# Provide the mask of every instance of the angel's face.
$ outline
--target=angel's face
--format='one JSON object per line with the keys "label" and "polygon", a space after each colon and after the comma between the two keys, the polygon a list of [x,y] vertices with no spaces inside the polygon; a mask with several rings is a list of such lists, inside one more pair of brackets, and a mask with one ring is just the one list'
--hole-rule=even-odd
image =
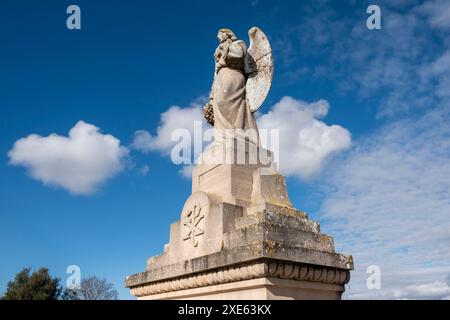
{"label": "angel's face", "polygon": [[226,33],[224,32],[219,32],[217,36],[217,37],[219,41],[219,43],[221,43],[227,40],[228,37]]}

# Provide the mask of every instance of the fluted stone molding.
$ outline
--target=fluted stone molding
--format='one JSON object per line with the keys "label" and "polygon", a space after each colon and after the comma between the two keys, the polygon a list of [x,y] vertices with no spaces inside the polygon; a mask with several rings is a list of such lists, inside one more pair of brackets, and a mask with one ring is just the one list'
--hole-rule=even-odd
{"label": "fluted stone molding", "polygon": [[196,274],[130,287],[131,292],[135,297],[140,297],[182,290],[191,289],[240,281],[268,277],[304,281],[318,282],[327,284],[344,285],[350,280],[350,273],[348,270],[301,264],[284,261],[271,261],[267,260],[217,269],[209,272],[204,272]]}

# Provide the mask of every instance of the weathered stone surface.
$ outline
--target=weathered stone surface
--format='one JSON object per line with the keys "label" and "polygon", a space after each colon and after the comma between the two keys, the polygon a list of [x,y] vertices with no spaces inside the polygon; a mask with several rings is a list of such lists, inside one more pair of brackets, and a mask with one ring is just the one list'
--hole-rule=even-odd
{"label": "weathered stone surface", "polygon": [[339,271],[349,271],[353,266],[352,258],[339,254],[319,251],[306,248],[283,245],[269,241],[261,241],[230,249],[188,260],[182,261],[169,265],[164,265],[159,267],[153,266],[144,272],[127,277],[126,286],[131,287],[147,283],[177,278],[182,276],[198,274],[209,271],[237,266],[244,263],[249,263],[253,261],[260,261],[264,263],[279,262],[289,262],[319,268],[328,268]]}
{"label": "weathered stone surface", "polygon": [[[293,208],[287,194],[284,178],[273,169],[273,162],[251,161],[253,155],[243,154],[244,163],[210,163],[218,150],[216,146],[203,155],[206,160],[193,171],[192,192],[181,211],[180,220],[170,225],[170,242],[165,245],[163,254],[148,258],[146,271],[127,277],[126,284],[134,295],[143,299],[188,299],[198,297],[215,299],[224,298],[239,298],[246,294],[250,297],[332,299],[340,298],[353,266],[352,257],[336,253],[332,238],[320,232],[319,223],[309,220],[306,213]],[[239,151],[239,145],[223,146],[226,157]],[[250,280],[258,282],[255,286],[248,285]],[[216,292],[211,290],[212,286],[216,286]],[[287,281],[281,284],[280,279]],[[262,151],[256,146],[257,152]]]}
{"label": "weathered stone surface", "polygon": [[193,170],[192,179],[192,192],[202,191],[215,196],[225,202],[240,205],[244,207],[253,207],[257,206],[262,207],[266,203],[292,208],[286,189],[285,178],[275,170],[275,164],[272,158],[272,153],[268,150],[247,141],[237,138],[233,138],[222,144],[213,144],[200,158],[201,163]]}

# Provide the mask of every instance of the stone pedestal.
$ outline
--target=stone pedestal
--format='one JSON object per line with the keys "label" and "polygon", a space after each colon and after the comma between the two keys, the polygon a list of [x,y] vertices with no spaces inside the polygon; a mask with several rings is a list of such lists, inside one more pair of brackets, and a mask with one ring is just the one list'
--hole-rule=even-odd
{"label": "stone pedestal", "polygon": [[308,219],[307,214],[294,208],[288,198],[284,177],[276,172],[270,152],[248,143],[241,145],[233,143],[227,145],[215,145],[203,154],[202,163],[195,168],[192,177],[192,194],[187,200],[181,213],[180,221],[170,224],[170,242],[165,245],[163,254],[148,258],[146,271],[126,277],[125,284],[138,299],[340,299],[353,267],[352,257],[336,253],[332,238],[320,232],[319,224]]}

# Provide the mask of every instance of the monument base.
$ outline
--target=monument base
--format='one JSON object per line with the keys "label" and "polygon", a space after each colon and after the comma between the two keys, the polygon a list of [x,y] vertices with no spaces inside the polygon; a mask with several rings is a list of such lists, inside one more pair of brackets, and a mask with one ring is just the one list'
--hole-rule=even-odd
{"label": "monument base", "polygon": [[[182,211],[180,220],[170,225],[170,242],[164,246],[164,253],[148,258],[146,271],[127,277],[125,284],[138,299],[340,299],[353,267],[352,257],[335,252],[333,238],[320,232],[319,224],[308,219],[307,214],[294,208],[288,197],[284,177],[277,173],[272,163],[251,162],[246,164],[202,163],[193,172],[193,192],[186,202]],[[223,152],[234,155],[239,150],[226,147]],[[214,156],[218,147],[211,149],[207,155]],[[250,159],[249,155],[244,154],[243,159]],[[259,154],[259,147],[253,146]]]}

